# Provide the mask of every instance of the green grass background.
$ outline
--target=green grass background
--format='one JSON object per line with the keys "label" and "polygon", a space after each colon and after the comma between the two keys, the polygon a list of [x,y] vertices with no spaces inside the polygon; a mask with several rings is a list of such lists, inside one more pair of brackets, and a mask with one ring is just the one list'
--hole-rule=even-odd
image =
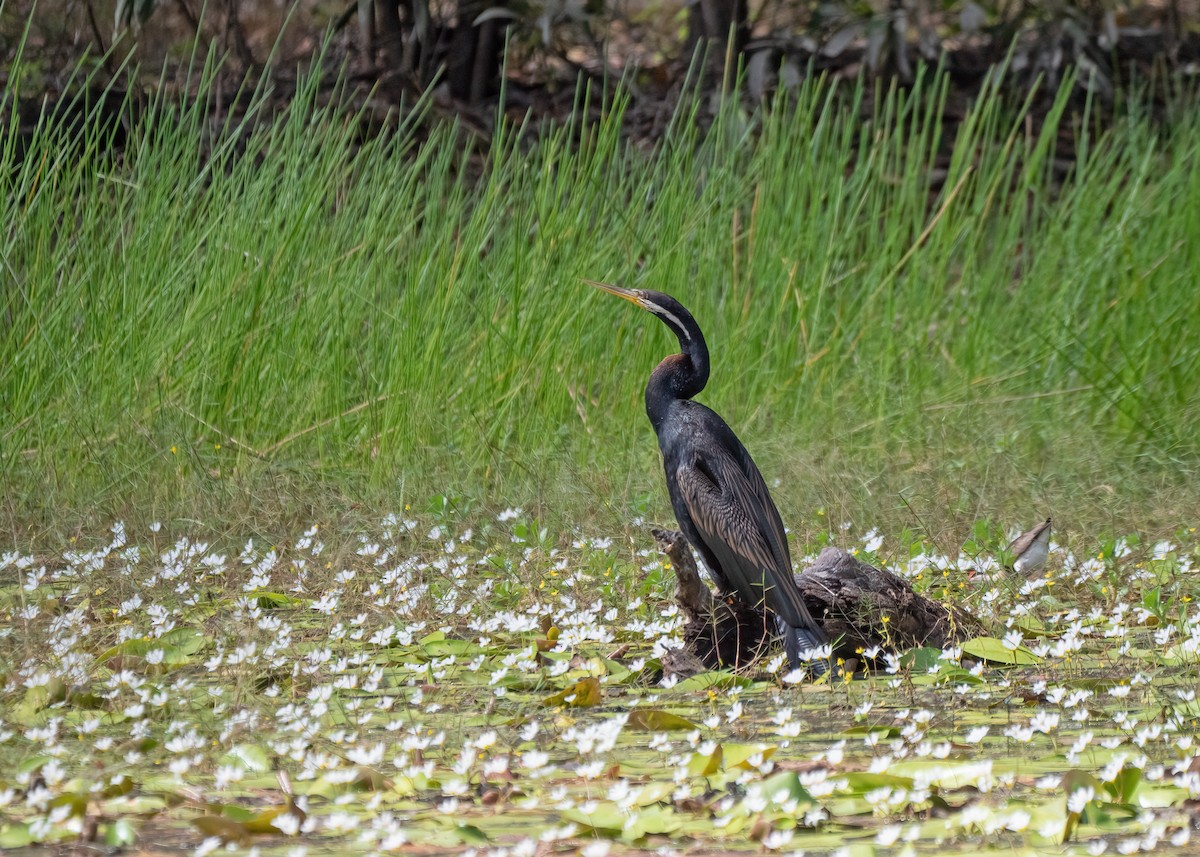
{"label": "green grass background", "polygon": [[[1200,121],[1181,107],[1164,123],[1129,103],[1110,121],[1067,109],[1072,81],[1058,93],[1045,126],[1032,131],[1023,107],[986,91],[956,130],[942,126],[946,81],[930,76],[907,94],[807,81],[798,92],[751,111],[735,94],[708,123],[701,99],[687,99],[657,144],[625,137],[619,92],[597,118],[539,130],[502,122],[489,142],[464,147],[461,129],[409,120],[392,133],[364,139],[361,118],[323,95],[311,74],[288,110],[271,117],[257,107],[214,128],[210,68],[196,74],[197,98],[151,105],[117,157],[100,122],[72,130],[47,121],[24,150],[10,121],[0,153],[0,407],[0,477],[8,529],[170,515],[214,524],[421,503],[440,494],[486,509],[520,504],[541,517],[604,527],[638,514],[670,520],[655,442],[640,400],[647,373],[676,343],[656,320],[581,284],[582,277],[670,291],[693,310],[709,338],[715,373],[702,398],[728,418],[756,456],[794,529],[837,517],[938,530],[986,517],[1027,523],[1051,512],[1090,525],[1169,527],[1195,520],[1200,311]],[[1060,142],[1072,140],[1080,159],[1065,181],[1053,171]]]}

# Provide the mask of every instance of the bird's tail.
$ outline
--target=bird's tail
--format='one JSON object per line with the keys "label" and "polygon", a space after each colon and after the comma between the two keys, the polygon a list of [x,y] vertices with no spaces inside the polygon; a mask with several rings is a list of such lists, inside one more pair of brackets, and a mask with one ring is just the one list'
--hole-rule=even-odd
{"label": "bird's tail", "polygon": [[794,628],[777,619],[784,642],[790,669],[795,669],[807,666],[816,678],[828,671],[828,661],[824,658],[815,658],[809,653],[816,650],[826,642],[818,632],[804,628]]}

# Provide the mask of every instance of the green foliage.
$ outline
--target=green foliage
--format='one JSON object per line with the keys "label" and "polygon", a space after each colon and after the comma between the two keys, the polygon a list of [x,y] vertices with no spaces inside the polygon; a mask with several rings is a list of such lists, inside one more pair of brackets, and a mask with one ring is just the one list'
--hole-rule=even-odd
{"label": "green foliage", "polygon": [[[1024,114],[989,89],[955,132],[943,125],[944,80],[929,77],[903,93],[805,82],[793,97],[747,113],[732,96],[701,135],[696,102],[685,102],[661,140],[649,149],[624,138],[619,92],[598,115],[583,106],[563,127],[533,130],[502,120],[484,153],[465,147],[451,124],[419,135],[414,122],[371,140],[308,76],[288,110],[267,118],[252,97],[242,119],[208,132],[211,68],[197,72],[198,97],[151,105],[117,154],[99,118],[76,131],[45,124],[21,158],[10,135],[0,154],[3,284],[0,294],[0,476],[17,519],[47,508],[85,509],[98,498],[167,508],[196,493],[222,497],[277,483],[464,497],[536,497],[570,509],[624,509],[638,497],[661,498],[654,445],[640,411],[645,374],[674,344],[654,320],[592,294],[581,277],[670,290],[694,310],[711,342],[716,370],[705,397],[730,419],[769,472],[787,477],[778,490],[785,505],[814,505],[824,487],[798,477],[815,461],[853,461],[864,472],[1023,482],[1052,459],[1058,472],[1094,482],[1147,471],[1151,482],[1187,475],[1197,450],[1200,306],[1192,297],[1197,245],[1185,239],[1200,216],[1195,114],[1164,130],[1133,111],[1103,134],[1064,122],[1069,83],[1040,133],[1028,134]],[[1082,157],[1063,183],[1054,178],[1056,141],[1073,133]]]}

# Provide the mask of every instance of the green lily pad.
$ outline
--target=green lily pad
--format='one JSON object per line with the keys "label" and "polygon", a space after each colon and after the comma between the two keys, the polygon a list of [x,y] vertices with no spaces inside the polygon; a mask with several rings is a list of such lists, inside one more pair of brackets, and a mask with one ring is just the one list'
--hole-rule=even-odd
{"label": "green lily pad", "polygon": [[1015,649],[1009,649],[999,638],[983,636],[974,638],[965,642],[961,646],[962,651],[977,658],[994,663],[1012,665],[1027,665],[1040,663],[1041,659],[1031,651],[1023,646],[1019,646]]}

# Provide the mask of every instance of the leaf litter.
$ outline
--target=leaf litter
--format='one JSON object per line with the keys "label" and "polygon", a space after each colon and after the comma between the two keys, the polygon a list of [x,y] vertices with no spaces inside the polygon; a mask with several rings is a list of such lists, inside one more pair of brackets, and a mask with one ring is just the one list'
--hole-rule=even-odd
{"label": "leaf litter", "polygon": [[121,523],[94,544],[34,545],[0,550],[0,848],[93,841],[114,848],[302,854],[450,851],[505,857],[574,849],[592,857],[629,850],[842,853],[969,853],[987,847],[1087,854],[1188,850],[1200,794],[1196,687],[1200,645],[1194,529],[1150,546],[1113,538],[1085,557],[1054,544],[1046,573],[1032,581],[1005,577],[975,544],[955,558],[939,555],[918,541],[891,547],[872,529],[858,552],[913,581],[932,597],[953,598],[996,630],[954,648],[862,652],[874,669],[859,677],[788,674],[778,654],[745,674],[714,672],[683,679],[663,675],[659,657],[681,641],[670,570],[652,550],[601,538],[559,539],[519,509],[465,524],[443,502],[441,515],[387,517],[360,534],[325,533],[316,525],[291,540],[229,548],[152,526],[133,541]]}

